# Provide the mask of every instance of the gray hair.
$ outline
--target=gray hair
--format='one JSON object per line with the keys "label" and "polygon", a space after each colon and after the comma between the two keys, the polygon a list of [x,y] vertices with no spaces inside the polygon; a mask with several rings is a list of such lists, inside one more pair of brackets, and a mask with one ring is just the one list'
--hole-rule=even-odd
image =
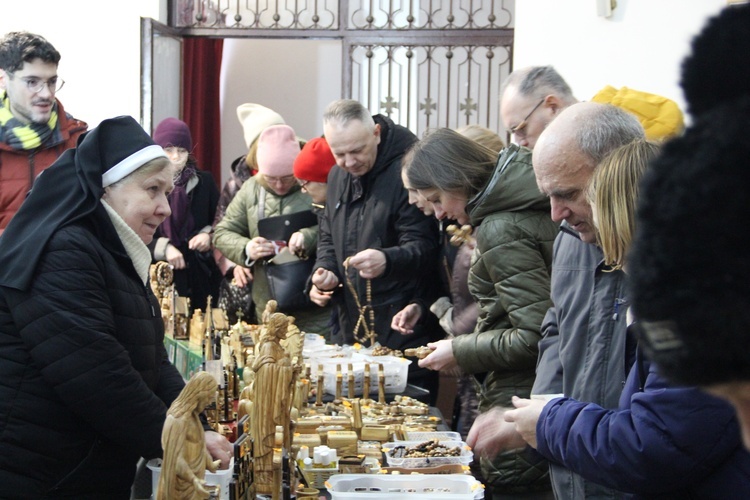
{"label": "gray hair", "polygon": [[368,109],[363,106],[360,102],[349,99],[341,99],[332,102],[327,107],[323,115],[323,121],[324,125],[335,123],[340,126],[345,127],[351,120],[358,120],[369,130],[374,130],[375,123]]}
{"label": "gray hair", "polygon": [[508,77],[503,87],[515,86],[521,95],[532,97],[540,99],[550,94],[553,94],[566,103],[571,104],[577,102],[570,87],[555,69],[551,66],[533,66],[514,71]]}
{"label": "gray hair", "polygon": [[594,107],[585,117],[585,125],[578,128],[575,133],[575,140],[581,152],[590,157],[598,165],[604,157],[617,148],[646,137],[644,129],[634,115],[612,105],[607,104]]}

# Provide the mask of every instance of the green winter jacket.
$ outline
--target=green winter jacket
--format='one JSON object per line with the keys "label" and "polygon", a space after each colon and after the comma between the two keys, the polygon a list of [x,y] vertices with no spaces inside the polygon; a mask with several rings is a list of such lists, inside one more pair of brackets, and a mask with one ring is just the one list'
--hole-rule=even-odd
{"label": "green winter jacket", "polygon": [[[550,304],[550,280],[553,244],[559,226],[550,219],[550,202],[538,189],[531,163],[531,151],[512,144],[500,153],[495,171],[483,190],[470,200],[466,209],[476,230],[477,243],[468,278],[469,289],[480,309],[478,321],[474,333],[457,337],[453,341],[453,353],[460,367],[468,373],[484,374],[480,398],[480,411],[486,411],[493,406],[512,407],[511,396],[529,397],[534,380],[542,320]],[[522,493],[550,488],[547,465],[538,455],[527,450],[521,453],[508,452],[500,455],[493,461],[482,459],[481,464],[485,479],[499,493]]]}
{"label": "green winter jacket", "polygon": [[[258,176],[253,176],[243,183],[241,188],[227,208],[225,216],[217,225],[214,232],[214,245],[230,260],[244,265],[248,264],[245,250],[248,242],[253,238],[258,236],[259,206],[262,179]],[[265,193],[263,216],[265,218],[308,210],[311,206],[311,198],[301,191],[297,184],[285,196],[278,196],[264,185]],[[314,305],[303,310],[290,312],[301,331],[324,334],[326,329],[330,330],[330,307],[321,308]],[[264,262],[258,261],[252,266],[253,278],[252,296],[256,311],[257,318],[261,318],[267,302],[271,297]],[[314,259],[314,248],[312,254]]]}

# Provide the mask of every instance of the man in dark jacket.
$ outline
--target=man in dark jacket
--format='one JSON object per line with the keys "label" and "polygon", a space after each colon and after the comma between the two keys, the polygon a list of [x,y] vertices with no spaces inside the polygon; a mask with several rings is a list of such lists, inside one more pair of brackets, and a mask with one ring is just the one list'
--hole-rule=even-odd
{"label": "man in dark jacket", "polygon": [[[417,140],[413,133],[381,115],[372,116],[357,100],[339,100],[330,104],[324,115],[324,133],[339,168],[333,168],[329,174],[326,208],[320,222],[316,267],[311,283],[322,292],[330,292],[338,314],[338,331],[333,332],[332,341],[340,343],[364,342],[364,327],[374,328],[379,343],[392,349],[400,349],[424,345],[439,334],[438,329],[427,331],[418,325],[413,335],[403,336],[390,328],[392,317],[419,294],[421,277],[436,270],[438,236],[434,222],[408,203],[408,196],[401,179],[401,159],[406,150]],[[410,375],[410,382],[429,387],[429,383],[421,379],[428,375],[417,371]],[[437,377],[429,376],[435,383]]]}
{"label": "man in dark jacket", "polygon": [[62,105],[55,97],[65,82],[57,76],[57,68],[61,55],[49,42],[40,36],[25,32],[10,32],[0,39],[0,235],[24,200],[36,176],[54,162],[62,152],[75,146],[79,135],[87,130],[87,124],[75,119],[65,112]]}

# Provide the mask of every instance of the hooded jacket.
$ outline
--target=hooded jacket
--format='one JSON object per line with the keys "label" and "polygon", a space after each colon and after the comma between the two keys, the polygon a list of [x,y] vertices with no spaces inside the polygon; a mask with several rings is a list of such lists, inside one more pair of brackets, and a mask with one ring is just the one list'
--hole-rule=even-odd
{"label": "hooded jacket", "polygon": [[[334,273],[342,286],[334,291],[332,301],[337,310],[339,328],[331,340],[336,343],[354,343],[353,333],[359,314],[355,299],[348,287],[346,271],[343,266],[345,259],[365,249],[380,249],[386,256],[386,269],[383,275],[371,280],[372,301],[378,343],[394,349],[420,346],[431,340],[436,331],[429,332],[418,324],[413,335],[404,336],[390,328],[392,317],[418,296],[420,276],[435,271],[438,242],[437,225],[408,202],[408,196],[401,179],[401,159],[408,148],[417,140],[413,133],[384,116],[375,114],[374,121],[381,126],[381,142],[378,146],[376,161],[369,172],[357,179],[340,167],[333,167],[329,173],[326,207],[320,219],[316,268],[322,267]],[[350,270],[348,276],[363,304],[366,297],[366,280]]]}
{"label": "hooded jacket", "polygon": [[[542,326],[543,337],[539,344],[539,360],[532,394],[562,394],[580,401],[587,401],[608,409],[616,409],[632,362],[632,346],[627,342],[625,310],[625,274],[621,271],[610,271],[604,268],[602,250],[595,245],[586,243],[563,222],[554,244],[554,257],[552,269],[551,295],[553,304],[545,316]],[[556,498],[573,499],[604,499],[621,498],[622,494],[585,478],[557,463],[550,462],[550,473]]]}
{"label": "hooded jacket", "polygon": [[74,118],[66,113],[60,101],[56,101],[60,134],[60,141],[54,143],[50,142],[46,143],[34,150],[14,150],[4,142],[0,142],[0,234],[20,207],[38,174],[48,167],[66,150],[75,147],[79,136],[87,130],[87,124]]}
{"label": "hooded jacket", "polygon": [[538,451],[550,460],[563,464],[584,477],[626,493],[623,498],[677,499],[721,499],[750,497],[750,454],[743,446],[734,409],[728,403],[694,387],[678,387],[670,385],[658,374],[656,367],[638,354],[622,394],[618,410],[607,410],[598,405],[566,398],[554,399],[543,408],[537,427]]}
{"label": "hooded jacket", "polygon": [[[550,304],[550,273],[553,241],[557,233],[557,226],[549,217],[549,200],[539,192],[531,163],[531,152],[527,149],[512,145],[501,152],[496,169],[485,187],[467,205],[467,212],[476,231],[476,246],[468,279],[469,288],[479,307],[479,317],[474,333],[453,338],[453,353],[460,367],[468,373],[486,373],[480,395],[480,411],[486,411],[493,406],[512,407],[511,396],[528,397],[534,380],[542,319]],[[483,459],[481,463],[485,478],[498,492],[515,493],[549,488],[547,464],[534,454],[509,452],[499,455],[493,462]]]}

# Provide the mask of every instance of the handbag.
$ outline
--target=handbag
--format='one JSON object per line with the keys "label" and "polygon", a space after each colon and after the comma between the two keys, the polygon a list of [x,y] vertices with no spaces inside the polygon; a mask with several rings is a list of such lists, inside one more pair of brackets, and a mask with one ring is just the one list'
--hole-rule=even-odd
{"label": "handbag", "polygon": [[[314,306],[305,292],[308,280],[315,263],[315,259],[302,259],[290,253],[285,246],[280,253],[264,263],[271,298],[277,302],[277,310],[286,313]],[[287,242],[293,233],[303,228],[314,226],[318,223],[317,216],[309,210],[265,218],[265,190],[261,188],[259,203],[259,210],[258,233],[261,237],[274,241]]]}
{"label": "handbag", "polygon": [[315,263],[314,259],[296,259],[298,260],[282,263],[268,262],[265,268],[271,297],[276,301],[278,310],[285,313],[309,307],[313,305],[305,291],[308,279]]}

